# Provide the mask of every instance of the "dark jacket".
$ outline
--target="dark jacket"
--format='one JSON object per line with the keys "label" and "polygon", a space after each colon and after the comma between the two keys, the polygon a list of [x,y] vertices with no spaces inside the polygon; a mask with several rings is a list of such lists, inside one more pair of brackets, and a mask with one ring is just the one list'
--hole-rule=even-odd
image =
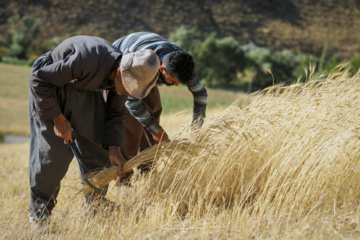
{"label": "dark jacket", "polygon": [[[97,90],[104,82],[108,80],[109,73],[117,59],[121,57],[122,53],[110,43],[103,39],[91,36],[74,36],[63,41],[55,48],[51,51],[44,54],[34,63],[29,81],[30,91],[33,96],[37,114],[42,121],[49,120],[61,114],[61,108],[55,94],[57,87],[68,85],[82,90],[93,91]],[[124,132],[124,118],[125,114],[124,104],[127,97],[123,96],[117,95],[115,89],[110,91],[107,97],[106,116],[106,130],[107,140],[105,145],[121,145]]]}

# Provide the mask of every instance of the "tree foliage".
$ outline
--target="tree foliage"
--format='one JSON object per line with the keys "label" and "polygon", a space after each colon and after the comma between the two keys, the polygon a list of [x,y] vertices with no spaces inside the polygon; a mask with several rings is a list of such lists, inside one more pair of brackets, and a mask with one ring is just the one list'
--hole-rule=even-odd
{"label": "tree foliage", "polygon": [[175,33],[170,36],[169,40],[179,45],[190,54],[192,55],[196,62],[196,71],[203,84],[204,84],[210,87],[229,86],[231,82],[237,78],[237,73],[243,71],[245,66],[244,61],[244,54],[238,42],[232,37],[228,37],[220,39],[219,40],[215,32],[211,34],[203,41],[201,41],[196,29],[197,28],[187,29],[182,25]]}
{"label": "tree foliage", "polygon": [[170,35],[169,40],[177,44],[186,51],[191,54],[194,54],[196,49],[200,43],[200,40],[198,35],[197,28],[193,27],[195,28],[188,29],[183,25],[178,28],[178,30]]}
{"label": "tree foliage", "polygon": [[11,26],[10,33],[12,37],[12,40],[6,55],[17,59],[27,59],[27,51],[29,48],[33,39],[35,38],[38,33],[40,27],[43,23],[43,19],[38,19],[36,20],[26,15],[22,16],[18,15],[15,15],[7,19]]}
{"label": "tree foliage", "polygon": [[[203,84],[209,87],[239,87],[244,90],[253,91],[263,89],[273,84],[290,84],[296,81],[306,81],[308,77],[308,70],[311,66],[315,68],[316,74],[325,73],[329,72],[341,63],[340,56],[326,56],[330,42],[325,43],[321,56],[318,58],[310,54],[304,53],[300,53],[296,54],[286,49],[279,51],[274,51],[269,47],[258,46],[252,42],[241,46],[233,37],[227,37],[219,39],[216,33],[209,34],[202,42],[196,28],[188,29],[182,25],[177,31],[170,36],[169,40],[174,42],[193,55],[196,61],[197,72]],[[360,66],[360,58],[355,58],[348,62],[348,68],[351,73],[356,73]]]}
{"label": "tree foliage", "polygon": [[243,71],[245,65],[244,62],[244,54],[238,42],[232,37],[227,37],[222,39],[218,39],[216,34],[214,33],[208,36],[205,41],[200,44],[196,51],[196,58],[198,62],[198,72],[203,80],[204,84],[214,87],[217,86],[226,86],[230,85],[230,82],[237,78],[237,73]]}

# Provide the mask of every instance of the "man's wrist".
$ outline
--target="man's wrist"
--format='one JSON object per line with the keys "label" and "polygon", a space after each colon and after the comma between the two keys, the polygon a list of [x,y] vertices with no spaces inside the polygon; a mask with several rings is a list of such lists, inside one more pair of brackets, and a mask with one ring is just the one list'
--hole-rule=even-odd
{"label": "man's wrist", "polygon": [[55,123],[61,121],[65,119],[65,116],[62,114],[61,114],[57,116],[52,118],[53,122]]}
{"label": "man's wrist", "polygon": [[153,124],[147,127],[147,128],[151,133],[152,135],[156,135],[158,133],[163,129],[160,125],[156,123],[157,124]]}
{"label": "man's wrist", "polygon": [[110,147],[109,145],[109,151],[120,151],[121,150],[120,146],[115,145],[111,145]]}

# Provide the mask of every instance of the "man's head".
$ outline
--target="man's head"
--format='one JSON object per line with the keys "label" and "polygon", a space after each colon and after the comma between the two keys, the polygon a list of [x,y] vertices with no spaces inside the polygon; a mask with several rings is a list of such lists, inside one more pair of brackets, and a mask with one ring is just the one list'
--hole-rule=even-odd
{"label": "man's head", "polygon": [[160,62],[157,56],[154,51],[146,49],[141,51],[133,52],[126,51],[123,55],[118,68],[115,75],[115,87],[118,94],[121,95],[127,94],[133,97],[141,99],[147,96],[151,89],[155,86],[157,78],[158,78]]}
{"label": "man's head", "polygon": [[173,85],[177,86],[181,83],[187,83],[192,80],[195,76],[195,64],[192,56],[184,51],[176,51],[168,54],[164,57],[161,65],[160,66],[160,72],[164,81],[166,85]]}

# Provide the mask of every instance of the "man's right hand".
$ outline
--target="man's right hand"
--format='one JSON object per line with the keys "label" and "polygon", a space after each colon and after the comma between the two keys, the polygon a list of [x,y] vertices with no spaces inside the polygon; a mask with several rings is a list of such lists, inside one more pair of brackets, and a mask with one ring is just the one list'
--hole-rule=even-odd
{"label": "man's right hand", "polygon": [[125,159],[121,153],[121,150],[119,146],[109,146],[109,157],[111,162],[113,166],[118,166],[118,168],[117,172],[118,176],[120,176],[123,170],[124,166],[126,160]]}
{"label": "man's right hand", "polygon": [[72,141],[72,129],[71,125],[68,120],[67,120],[63,114],[60,114],[59,116],[52,118],[52,119],[54,123],[54,131],[55,135],[64,139],[64,143],[67,144],[70,142],[68,141]]}
{"label": "man's right hand", "polygon": [[162,129],[157,133],[158,134],[153,135],[153,139],[158,142],[165,142],[168,138],[168,136],[166,132]]}

